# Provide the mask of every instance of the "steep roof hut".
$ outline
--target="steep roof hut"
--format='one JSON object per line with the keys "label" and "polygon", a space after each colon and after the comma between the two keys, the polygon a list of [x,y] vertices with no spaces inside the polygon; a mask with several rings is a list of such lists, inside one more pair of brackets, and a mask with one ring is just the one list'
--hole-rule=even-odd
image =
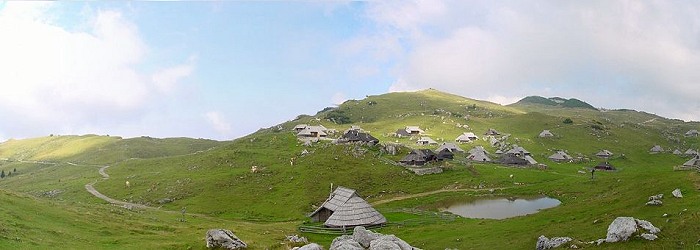
{"label": "steep roof hut", "polygon": [[539,137],[543,138],[548,137],[553,137],[554,135],[548,130],[543,130],[539,135]]}
{"label": "steep roof hut", "polygon": [[418,127],[420,126],[406,126],[405,130],[410,134],[415,135],[423,134],[424,132],[423,130]]}
{"label": "steep roof hut", "polygon": [[490,162],[491,160],[485,153],[484,151],[478,151],[474,153],[471,153],[467,158],[470,160],[480,162]]}
{"label": "steep roof hut", "polygon": [[662,147],[660,145],[656,145],[654,146],[650,149],[650,153],[654,154],[663,152],[664,151]]}
{"label": "steep roof hut", "polygon": [[601,170],[607,170],[609,171],[616,170],[616,168],[612,166],[612,165],[607,162],[602,162],[595,166],[594,165],[594,169]]}
{"label": "steep roof hut", "polygon": [[309,216],[315,222],[323,222],[327,220],[339,207],[353,197],[358,196],[355,190],[339,186],[332,192],[327,200],[323,203],[313,212]]}
{"label": "steep roof hut", "polygon": [[501,159],[501,161],[499,161],[503,164],[510,165],[528,165],[529,162],[526,160],[517,156],[518,155],[512,154],[505,154]]}
{"label": "steep roof hut", "polygon": [[422,137],[416,141],[416,144],[421,145],[437,145],[438,143],[436,141],[429,137]]}
{"label": "steep roof hut", "polygon": [[463,143],[466,142],[470,142],[475,140],[479,138],[473,133],[471,132],[466,132],[456,138],[455,141]]}
{"label": "steep roof hut", "polygon": [[495,151],[495,154],[503,154],[504,152],[500,149],[499,149]]}
{"label": "steep roof hut", "polygon": [[412,135],[407,131],[405,130],[407,129],[398,129],[395,133],[397,137],[409,137]]}
{"label": "steep roof hut", "polygon": [[700,155],[695,155],[694,157],[683,164],[683,166],[690,167],[695,167],[700,168]]}
{"label": "steep roof hut", "polygon": [[457,144],[446,142],[444,142],[440,144],[440,146],[435,150],[438,152],[442,151],[443,149],[447,149],[451,152],[453,153],[458,152],[463,152],[465,151],[456,145]]}
{"label": "steep roof hut", "polygon": [[557,151],[556,153],[548,157],[551,160],[557,162],[562,162],[569,161],[573,158],[566,153],[567,152],[561,151]]}
{"label": "steep roof hut", "polygon": [[679,155],[683,154],[679,149],[675,149],[673,152],[674,155]]}
{"label": "steep roof hut", "polygon": [[345,227],[366,226],[381,225],[387,222],[386,218],[376,210],[368,203],[363,199],[358,196],[353,196],[343,204],[325,221],[324,225],[328,227]]}
{"label": "steep roof hut", "polygon": [[416,149],[414,150],[413,150],[407,155],[402,159],[398,162],[405,164],[410,165],[423,165],[426,163],[437,159],[437,156],[432,150],[428,149]]}
{"label": "steep roof hut", "polygon": [[299,124],[294,127],[294,131],[298,132],[297,133],[301,131],[307,127],[309,125],[305,124]]}
{"label": "steep roof hut", "polygon": [[698,154],[698,152],[697,151],[692,149],[689,149],[685,151],[684,155],[689,156],[699,155]]}
{"label": "steep roof hut", "polygon": [[486,131],[485,135],[500,135],[500,133],[494,129],[490,128]]}
{"label": "steep roof hut", "polygon": [[380,141],[376,138],[367,133],[361,132],[359,131],[361,130],[349,130],[340,138],[339,142],[360,142],[372,144],[376,144]]}
{"label": "steep roof hut", "polygon": [[453,152],[446,148],[445,148],[437,152],[436,159],[439,161],[451,159],[455,158]]}
{"label": "steep roof hut", "polygon": [[613,153],[605,149],[603,150],[602,150],[597,153],[596,152],[596,156],[603,158],[608,158],[612,156],[613,154]]}
{"label": "steep roof hut", "polygon": [[515,145],[514,146],[511,150],[510,150],[505,153],[508,154],[512,154],[519,155],[520,157],[528,155],[531,155],[531,153],[522,147]]}
{"label": "steep roof hut", "polygon": [[686,137],[697,137],[700,133],[698,130],[694,129],[687,131],[685,134]]}
{"label": "steep roof hut", "polygon": [[473,148],[468,151],[469,154],[473,154],[478,153],[480,152],[484,154],[488,154],[488,153],[484,148],[483,146],[477,146]]}
{"label": "steep roof hut", "polygon": [[325,127],[321,126],[307,126],[297,134],[297,136],[302,137],[326,137],[327,135]]}

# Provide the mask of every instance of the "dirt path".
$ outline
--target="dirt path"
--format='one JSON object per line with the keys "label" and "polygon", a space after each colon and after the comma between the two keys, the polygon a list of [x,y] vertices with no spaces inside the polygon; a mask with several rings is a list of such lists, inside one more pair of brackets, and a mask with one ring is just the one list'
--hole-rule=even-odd
{"label": "dirt path", "polygon": [[111,166],[105,166],[101,167],[98,171],[99,173],[103,178],[104,179],[109,179],[110,176],[105,172],[106,169],[110,167]]}
{"label": "dirt path", "polygon": [[141,209],[152,208],[144,205],[133,203],[126,202],[117,200],[106,196],[97,191],[93,186],[94,182],[85,185],[86,190],[90,193],[96,197],[106,201],[112,204],[121,206],[129,208],[137,208]]}
{"label": "dirt path", "polygon": [[[482,191],[486,191],[491,189],[480,189],[466,188],[464,189],[444,189],[431,191],[420,193],[405,195],[395,197],[377,201],[370,203],[374,206],[390,202],[408,199],[426,196],[440,193],[449,192],[461,192]],[[506,189],[508,188],[491,188],[494,190],[501,190]]]}

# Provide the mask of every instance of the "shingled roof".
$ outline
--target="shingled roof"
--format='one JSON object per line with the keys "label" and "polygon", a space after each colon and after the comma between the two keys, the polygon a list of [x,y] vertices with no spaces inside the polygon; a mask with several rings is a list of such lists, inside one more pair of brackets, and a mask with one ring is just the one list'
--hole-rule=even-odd
{"label": "shingled roof", "polygon": [[338,208],[328,219],[324,224],[326,227],[343,227],[366,226],[385,224],[387,221],[385,217],[377,211],[368,203],[363,199],[357,196],[353,196]]}

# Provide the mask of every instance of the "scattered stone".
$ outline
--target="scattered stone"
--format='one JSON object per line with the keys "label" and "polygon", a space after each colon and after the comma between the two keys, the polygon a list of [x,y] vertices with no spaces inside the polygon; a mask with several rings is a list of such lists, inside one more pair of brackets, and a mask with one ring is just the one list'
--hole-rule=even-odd
{"label": "scattered stone", "polygon": [[352,235],[354,240],[359,243],[362,247],[366,248],[369,247],[371,242],[378,239],[378,238],[382,236],[383,235],[379,233],[375,233],[365,229],[365,228],[361,226],[358,226],[354,228],[353,235]]}
{"label": "scattered stone", "polygon": [[593,224],[596,224],[600,222],[600,221],[601,220],[597,219],[593,221]]}
{"label": "scattered stone", "polygon": [[294,250],[323,250],[323,247],[318,244],[314,243],[310,243],[310,244],[305,245],[301,247],[298,247],[292,249]]}
{"label": "scattered stone", "polygon": [[656,227],[648,221],[644,220],[635,219],[635,222],[638,224],[636,225],[646,230],[650,233],[652,234],[656,234],[660,232],[661,231],[660,229]]}
{"label": "scattered stone", "polygon": [[206,244],[207,248],[219,248],[232,250],[237,249],[242,249],[247,248],[247,244],[238,238],[232,231],[225,229],[212,229],[207,231],[206,236]]}
{"label": "scattered stone", "polygon": [[646,205],[653,206],[660,206],[664,203],[660,200],[651,200],[646,203]]}
{"label": "scattered stone", "polygon": [[665,213],[661,216],[664,217],[668,217],[668,215],[669,214]]}
{"label": "scattered stone", "polygon": [[672,191],[672,195],[677,198],[683,198],[683,196],[680,189],[676,189]]}
{"label": "scattered stone", "polygon": [[309,243],[307,239],[307,238],[296,235],[288,235],[290,236],[286,236],[285,241],[293,243],[300,243],[307,244]]}
{"label": "scattered stone", "polygon": [[415,248],[411,247],[408,243],[393,235],[384,235],[375,240],[370,242],[369,250],[411,250]]}
{"label": "scattered stone", "polygon": [[573,244],[569,247],[572,249],[577,249],[580,248],[576,245]]}
{"label": "scattered stone", "polygon": [[609,225],[605,241],[610,243],[628,240],[631,235],[637,231],[637,225],[633,217],[618,217]]}
{"label": "scattered stone", "polygon": [[546,237],[542,234],[538,239],[536,246],[536,250],[542,250],[556,248],[568,242],[572,241],[573,240],[569,237],[554,237],[550,239]]}
{"label": "scattered stone", "polygon": [[659,194],[651,196],[650,196],[648,200],[651,201],[655,200],[659,200],[663,199],[663,194]]}
{"label": "scattered stone", "polygon": [[338,237],[333,240],[329,249],[330,250],[364,250],[364,249],[358,242],[354,240],[352,236],[348,235],[343,235],[339,237]]}
{"label": "scattered stone", "polygon": [[652,241],[658,238],[659,237],[654,234],[643,233],[642,235],[641,233],[641,237],[648,240]]}

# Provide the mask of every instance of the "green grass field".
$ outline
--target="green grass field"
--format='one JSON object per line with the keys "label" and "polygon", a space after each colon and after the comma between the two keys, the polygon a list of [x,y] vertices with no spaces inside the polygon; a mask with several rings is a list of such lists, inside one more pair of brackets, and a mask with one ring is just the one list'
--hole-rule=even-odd
{"label": "green grass field", "polygon": [[[0,222],[0,248],[49,248],[58,244],[72,248],[204,248],[203,236],[207,229],[223,227],[231,229],[254,249],[281,248],[280,241],[307,221],[307,215],[328,196],[331,183],[355,189],[394,223],[378,231],[396,235],[413,245],[425,249],[533,249],[538,236],[566,236],[587,242],[605,237],[607,227],[617,216],[631,216],[649,221],[663,230],[655,242],[636,239],[623,243],[579,247],[610,249],[695,248],[700,236],[699,174],[695,171],[673,171],[673,167],[681,164],[688,159],[668,153],[650,154],[647,150],[658,144],[668,151],[699,147],[699,139],[682,137],[684,132],[699,125],[628,110],[602,112],[590,109],[562,108],[523,103],[505,106],[460,97],[432,90],[410,93],[394,93],[348,101],[336,109],[323,111],[313,116],[306,116],[275,126],[229,142],[187,139],[122,138],[102,136],[60,136],[8,141],[0,146],[0,170],[14,173],[0,181],[2,208],[9,218]],[[505,167],[497,164],[475,164],[456,161],[443,163],[444,173],[420,176],[392,163],[409,151],[404,147],[397,156],[383,154],[379,148],[321,142],[304,147],[290,130],[300,123],[322,125],[342,131],[357,124],[384,142],[397,142],[416,148],[414,140],[389,136],[392,132],[409,125],[419,126],[437,141],[452,141],[463,132],[473,132],[480,137],[489,127],[510,135],[506,142],[526,147],[536,160],[547,165],[547,169]],[[501,220],[457,218],[453,220],[435,219],[441,207],[452,202],[473,200],[486,196],[525,196],[546,195],[560,200],[562,205],[531,215]],[[110,197],[157,208],[135,211],[109,205],[86,192],[84,185],[92,182],[97,190]],[[610,162],[619,169],[615,172],[597,172],[593,181],[588,174],[577,173],[602,161],[593,155],[602,148],[616,153]],[[557,150],[567,150],[569,154],[587,159],[579,163],[555,163],[546,158]],[[644,206],[648,196],[665,193],[663,207]],[[328,247],[334,236],[304,233],[309,239]],[[485,139],[459,146],[466,150],[480,144],[492,153],[496,150]],[[555,138],[538,138],[543,128],[553,131]],[[103,180],[97,170],[105,164],[110,178]],[[679,187],[685,197],[677,200],[669,193]],[[184,206],[189,214],[187,222],[177,221]],[[330,115],[351,123],[337,124],[325,119]],[[420,194],[438,190],[448,190],[428,195]],[[252,173],[251,166],[257,166],[259,171]],[[481,184],[487,188],[471,190]],[[572,124],[562,122],[570,117]]]}

